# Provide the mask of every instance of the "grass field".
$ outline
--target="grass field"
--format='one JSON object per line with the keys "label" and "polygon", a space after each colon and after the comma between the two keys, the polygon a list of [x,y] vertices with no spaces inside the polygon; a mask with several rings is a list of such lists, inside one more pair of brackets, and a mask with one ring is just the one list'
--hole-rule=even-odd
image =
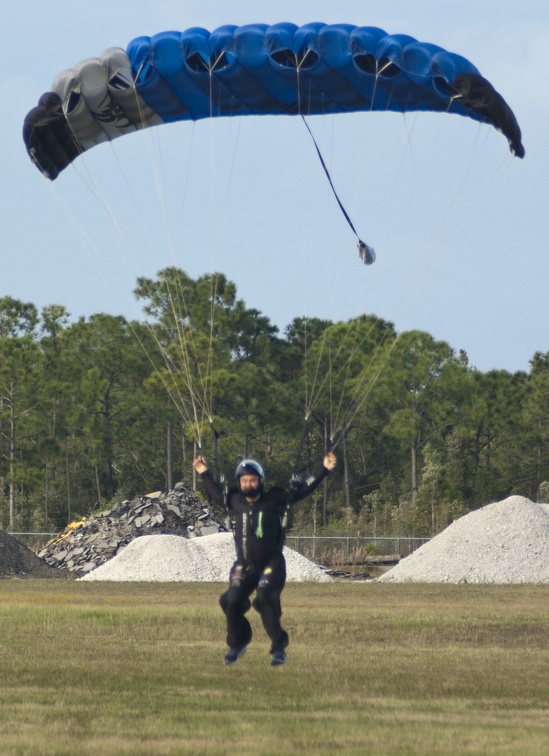
{"label": "grass field", "polygon": [[224,619],[216,603],[222,584],[113,584],[96,582],[4,580],[0,584],[0,754],[300,754],[547,754],[549,750],[549,586],[398,585],[365,583],[289,584],[283,595],[284,624],[291,637],[286,666],[270,668],[267,642],[257,614],[250,612],[255,639],[236,667],[224,668]]}

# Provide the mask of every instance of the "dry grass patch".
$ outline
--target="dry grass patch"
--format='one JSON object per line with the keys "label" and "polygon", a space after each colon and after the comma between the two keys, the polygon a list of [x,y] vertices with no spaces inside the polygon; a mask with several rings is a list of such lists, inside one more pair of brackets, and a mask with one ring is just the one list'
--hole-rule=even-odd
{"label": "dry grass patch", "polygon": [[356,754],[495,753],[546,754],[549,729],[549,586],[450,586],[356,583],[288,584],[284,596],[284,622],[291,635],[288,665],[277,669],[269,668],[268,643],[257,615],[250,613],[255,636],[246,656],[233,668],[224,668],[224,620],[216,603],[222,584],[124,584],[0,580],[0,660],[3,666],[0,693],[0,753],[21,754],[227,754],[334,753]]}

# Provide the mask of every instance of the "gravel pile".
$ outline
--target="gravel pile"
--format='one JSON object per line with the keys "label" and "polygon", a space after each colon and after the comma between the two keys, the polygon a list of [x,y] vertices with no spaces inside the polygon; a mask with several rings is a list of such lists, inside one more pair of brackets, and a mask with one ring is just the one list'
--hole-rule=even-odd
{"label": "gravel pile", "polygon": [[549,583],[549,505],[534,503],[525,497],[512,496],[502,501],[488,505],[457,520],[437,536],[404,559],[395,567],[376,580],[379,582],[488,583]]}
{"label": "gravel pile", "polygon": [[[118,552],[116,556],[82,577],[81,581],[120,581],[193,582],[227,582],[230,568],[235,559],[234,539],[231,533],[219,533],[191,539],[175,535],[158,535],[140,536]],[[288,547],[284,547],[284,554],[287,563],[288,581],[299,582],[324,582],[332,580],[325,570]]]}

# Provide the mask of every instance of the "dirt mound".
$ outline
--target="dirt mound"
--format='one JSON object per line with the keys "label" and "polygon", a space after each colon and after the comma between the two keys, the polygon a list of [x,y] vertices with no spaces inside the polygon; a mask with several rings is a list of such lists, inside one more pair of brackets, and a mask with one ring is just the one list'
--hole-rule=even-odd
{"label": "dirt mound", "polygon": [[65,577],[67,574],[48,565],[39,558],[31,551],[14,538],[0,529],[0,578],[9,578],[13,577],[22,578],[52,578]]}

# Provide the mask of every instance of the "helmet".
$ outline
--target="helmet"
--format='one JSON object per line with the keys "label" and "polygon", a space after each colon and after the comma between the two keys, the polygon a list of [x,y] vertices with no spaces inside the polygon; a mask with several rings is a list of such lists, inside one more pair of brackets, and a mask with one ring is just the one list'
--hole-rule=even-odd
{"label": "helmet", "polygon": [[235,471],[235,475],[239,489],[240,489],[240,477],[243,475],[257,475],[259,478],[259,487],[261,490],[265,477],[265,473],[263,468],[260,463],[253,459],[245,459],[240,462]]}

